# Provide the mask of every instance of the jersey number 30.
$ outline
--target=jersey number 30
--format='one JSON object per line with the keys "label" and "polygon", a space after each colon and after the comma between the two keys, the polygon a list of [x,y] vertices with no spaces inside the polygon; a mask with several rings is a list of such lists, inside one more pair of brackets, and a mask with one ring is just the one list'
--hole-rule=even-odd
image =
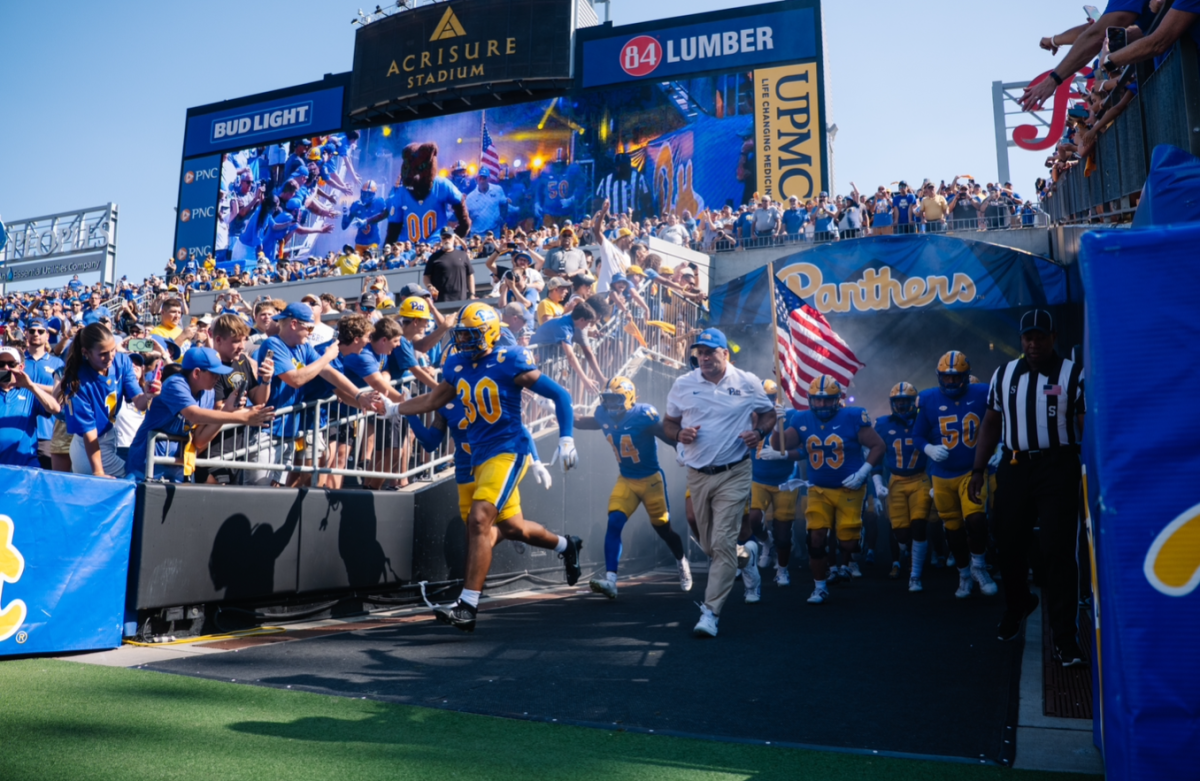
{"label": "jersey number 30", "polygon": [[496,383],[492,378],[484,377],[476,384],[473,390],[464,378],[457,382],[456,391],[464,407],[466,419],[473,424],[479,416],[490,425],[498,421],[502,413],[499,390]]}

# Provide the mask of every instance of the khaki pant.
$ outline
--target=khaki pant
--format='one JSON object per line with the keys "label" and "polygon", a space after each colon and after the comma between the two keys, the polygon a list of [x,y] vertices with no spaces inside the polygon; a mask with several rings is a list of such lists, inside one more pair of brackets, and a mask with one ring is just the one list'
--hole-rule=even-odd
{"label": "khaki pant", "polygon": [[751,488],[751,461],[748,459],[729,469],[713,476],[688,468],[688,486],[692,499],[700,545],[710,560],[704,603],[715,615],[719,615],[736,579],[738,568],[736,550],[742,517]]}

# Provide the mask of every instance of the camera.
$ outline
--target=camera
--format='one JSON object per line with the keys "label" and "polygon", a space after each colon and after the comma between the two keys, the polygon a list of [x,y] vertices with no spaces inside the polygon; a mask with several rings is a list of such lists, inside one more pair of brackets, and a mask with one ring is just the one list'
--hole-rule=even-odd
{"label": "camera", "polygon": [[0,383],[6,383],[12,381],[12,371],[7,369],[0,372]]}

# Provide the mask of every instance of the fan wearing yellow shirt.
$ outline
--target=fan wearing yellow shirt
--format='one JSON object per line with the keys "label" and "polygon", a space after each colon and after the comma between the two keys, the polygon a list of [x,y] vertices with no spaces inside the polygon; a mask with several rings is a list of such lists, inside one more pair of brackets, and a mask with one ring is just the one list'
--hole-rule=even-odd
{"label": "fan wearing yellow shirt", "polygon": [[565,312],[563,303],[571,292],[572,283],[568,279],[561,277],[553,277],[546,282],[546,295],[539,303],[536,310],[537,322],[539,326],[549,320],[563,316]]}
{"label": "fan wearing yellow shirt", "polygon": [[212,282],[212,290],[217,291],[226,290],[230,289],[227,274],[224,269],[216,271],[216,275]]}
{"label": "fan wearing yellow shirt", "polygon": [[941,232],[946,230],[947,224],[947,215],[949,210],[947,202],[943,196],[937,193],[933,183],[928,183],[923,187],[922,196],[919,208],[929,232]]}
{"label": "fan wearing yellow shirt", "polygon": [[337,260],[334,264],[340,275],[347,276],[357,274],[361,261],[361,257],[356,253],[351,245],[344,245],[342,254],[338,256]]}

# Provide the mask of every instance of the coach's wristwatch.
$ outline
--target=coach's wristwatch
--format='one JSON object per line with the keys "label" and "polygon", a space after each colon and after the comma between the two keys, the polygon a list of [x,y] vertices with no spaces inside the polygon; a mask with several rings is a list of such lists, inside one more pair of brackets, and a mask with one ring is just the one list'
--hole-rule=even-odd
{"label": "coach's wristwatch", "polygon": [[758,429],[756,427],[755,431],[758,435],[761,441],[766,442],[768,438],[769,432],[768,430]]}

